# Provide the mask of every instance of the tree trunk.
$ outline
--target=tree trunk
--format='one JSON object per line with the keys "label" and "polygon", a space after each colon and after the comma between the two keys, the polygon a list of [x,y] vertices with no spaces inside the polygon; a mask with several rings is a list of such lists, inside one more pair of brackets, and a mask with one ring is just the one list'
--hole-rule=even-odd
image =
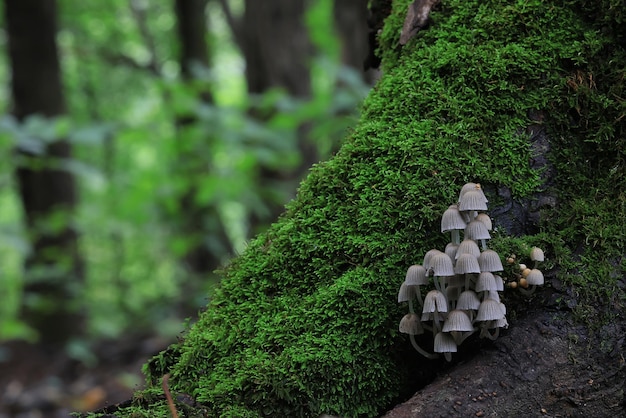
{"label": "tree trunk", "polygon": [[[422,388],[415,401],[401,407],[407,416],[488,416],[539,416],[619,416],[624,414],[624,331],[626,220],[626,120],[624,112],[626,53],[621,22],[626,8],[609,1],[550,1],[517,3],[477,0],[449,0],[431,10],[427,23],[400,48],[399,39],[409,1],[396,2],[381,34],[383,76],[363,104],[360,121],[335,157],[311,170],[285,214],[267,232],[258,236],[232,264],[203,314],[183,340],[152,360],[146,369],[152,389],[135,397],[135,406],[163,416],[168,409],[160,397],[148,402],[165,374],[169,374],[169,390],[185,399],[175,404],[190,415],[318,417],[324,413],[347,417],[380,416]],[[505,257],[515,254],[521,259],[533,245],[544,248],[546,285],[529,298],[511,286],[500,292],[510,326],[496,342],[472,337],[463,343],[450,362],[422,357],[397,327],[408,308],[396,298],[409,265],[420,263],[428,249],[445,247],[448,239],[441,231],[441,214],[458,199],[459,186],[469,181],[482,182],[496,218],[496,230],[488,244]],[[138,411],[121,409],[117,416],[129,416]],[[520,273],[503,269],[508,281]],[[432,345],[432,334],[422,337]]]}
{"label": "tree trunk", "polygon": [[362,73],[364,81],[371,85],[377,77],[376,71],[366,69],[366,60],[368,56],[369,50],[368,34],[369,30],[368,21],[368,0],[334,0],[333,5],[333,11],[335,22],[335,27],[340,39],[342,63]]}
{"label": "tree trunk", "polygon": [[[239,37],[246,64],[245,74],[249,94],[256,95],[264,93],[273,88],[282,88],[292,97],[300,99],[310,98],[311,92],[311,80],[309,67],[313,49],[309,39],[308,32],[304,21],[308,0],[280,0],[262,1],[246,0],[243,20]],[[283,170],[270,167],[261,167],[258,176],[259,190],[269,190],[281,187],[293,191],[306,172],[319,158],[315,146],[307,138],[308,127],[304,124],[299,128],[298,145],[302,159],[296,170]],[[277,201],[273,193],[269,192],[263,198],[271,221],[275,220],[283,211],[285,202]],[[250,222],[252,231],[258,231],[265,220],[254,211]],[[266,115],[257,115],[262,118]]]}
{"label": "tree trunk", "polygon": [[[80,316],[71,308],[73,299],[77,296],[75,291],[84,275],[83,268],[78,249],[76,232],[72,226],[71,218],[78,199],[73,175],[62,166],[73,156],[71,146],[67,141],[59,139],[49,142],[39,139],[45,149],[41,155],[17,148],[17,178],[27,226],[32,242],[32,252],[27,261],[24,294],[23,318],[39,332],[42,343],[61,343],[81,331],[82,323]],[[65,110],[60,67],[56,43],[56,2],[52,0],[5,0],[5,11],[12,76],[13,114],[20,122],[35,114],[49,119],[64,114]],[[51,217],[62,215],[62,226],[53,228]]]}
{"label": "tree trunk", "polygon": [[[232,253],[218,210],[214,205],[201,206],[195,201],[198,190],[198,179],[202,176],[210,175],[210,165],[206,162],[211,158],[204,152],[196,152],[200,142],[212,142],[211,134],[201,138],[194,134],[194,125],[199,122],[193,114],[179,114],[176,121],[179,139],[179,168],[182,176],[188,183],[180,199],[181,231],[190,243],[190,248],[183,256],[184,262],[190,272],[199,275],[209,275],[220,266],[224,258]],[[206,11],[207,0],[176,0],[175,4],[181,50],[180,55],[180,64],[183,80],[197,87],[200,100],[206,103],[213,103],[211,91],[207,80],[198,77],[199,72],[206,71],[209,67],[209,56],[206,41],[207,26]],[[191,294],[198,290],[193,286],[185,291]],[[212,248],[206,243],[214,242]],[[201,146],[205,150],[211,147]]]}

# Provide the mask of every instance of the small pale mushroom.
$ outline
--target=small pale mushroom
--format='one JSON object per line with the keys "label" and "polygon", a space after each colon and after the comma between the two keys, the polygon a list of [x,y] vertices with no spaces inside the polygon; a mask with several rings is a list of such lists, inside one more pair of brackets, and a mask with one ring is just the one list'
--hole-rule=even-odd
{"label": "small pale mushroom", "polygon": [[497,291],[504,291],[504,279],[499,275],[494,275],[494,277],[496,281]]}
{"label": "small pale mushroom", "polygon": [[497,291],[498,288],[495,277],[491,272],[485,271],[481,271],[476,282],[475,289],[476,292],[482,292]]}
{"label": "small pale mushroom", "polygon": [[[525,295],[528,296],[532,295],[536,289],[536,286],[544,284],[544,277],[542,272],[538,269],[531,269],[524,278],[520,279],[520,284],[524,280],[525,282],[525,286],[520,286],[520,292]],[[526,289],[529,285],[531,288],[527,290]]]}
{"label": "small pale mushroom", "polygon": [[468,311],[469,310],[478,310],[481,303],[479,298],[477,294],[472,290],[466,290],[460,294],[458,299],[456,308],[459,309]]}
{"label": "small pale mushroom", "polygon": [[472,334],[475,330],[467,313],[461,310],[452,310],[448,315],[443,325],[442,332],[449,332],[457,345],[460,345],[468,336]]}
{"label": "small pale mushroom", "polygon": [[[426,270],[422,265],[416,264],[409,267],[407,271],[404,283],[410,286],[415,286],[415,293],[417,297],[421,306],[423,303],[421,293],[420,286],[429,284],[429,279]],[[411,313],[413,311],[412,305],[410,306]],[[411,304],[411,299],[409,299],[409,303]]]}
{"label": "small pale mushroom", "polygon": [[416,314],[412,313],[408,313],[400,320],[399,331],[402,333],[408,334],[412,345],[420,354],[427,358],[432,359],[437,358],[437,355],[428,352],[420,347],[415,339],[415,335],[422,334],[424,331],[421,323],[418,318]]}
{"label": "small pale mushroom", "polygon": [[440,330],[440,325],[439,323],[442,317],[440,314],[448,312],[448,304],[445,296],[440,290],[430,290],[425,297],[421,320],[426,321],[432,319],[434,330]]}
{"label": "small pale mushroom", "polygon": [[543,285],[544,283],[544,276],[543,274],[540,270],[536,269],[532,269],[526,277],[528,284],[533,286],[538,285]]}
{"label": "small pale mushroom", "polygon": [[398,295],[398,303],[407,302],[411,300],[415,295],[415,291],[413,286],[407,285],[406,282],[403,282],[400,287],[400,289]]}
{"label": "small pale mushroom", "polygon": [[450,232],[451,234],[451,240],[453,244],[459,244],[460,240],[460,236],[459,231],[464,230],[466,226],[466,223],[461,214],[458,208],[458,205],[450,205],[448,209],[443,213],[441,221],[441,233]]}
{"label": "small pale mushroom", "polygon": [[474,321],[491,321],[501,319],[505,317],[505,313],[504,313],[500,302],[492,299],[486,299],[481,302],[479,307],[477,315]]}
{"label": "small pale mushroom", "polygon": [[543,250],[537,247],[533,247],[530,252],[530,259],[533,261],[539,262],[543,262],[545,258]]}
{"label": "small pale mushroom", "polygon": [[435,255],[442,252],[441,251],[436,249],[432,249],[428,251],[427,251],[425,255],[424,256],[422,266],[428,271],[430,268],[430,261],[434,255]]}
{"label": "small pale mushroom", "polygon": [[480,273],[480,269],[477,257],[472,254],[468,253],[464,253],[459,256],[456,262],[454,269],[455,274]]}
{"label": "small pale mushroom", "polygon": [[444,294],[437,290],[432,290],[427,293],[424,299],[423,313],[432,313],[434,312],[445,313],[448,311],[447,306],[447,302]]}
{"label": "small pale mushroom", "polygon": [[440,332],[435,335],[434,342],[434,351],[437,353],[443,353],[447,361],[451,361],[451,353],[457,352],[457,345],[454,340],[452,336],[447,333]]}
{"label": "small pale mushroom", "polygon": [[[499,334],[499,328],[497,325],[497,321],[505,318],[505,314],[502,308],[502,304],[498,301],[491,299],[485,299],[480,306],[475,321],[477,322],[481,322],[480,327],[480,338],[488,338],[495,341]],[[492,335],[488,330],[495,327],[496,331]]]}
{"label": "small pale mushroom", "polygon": [[476,220],[472,220],[467,226],[464,233],[464,237],[473,240],[480,241],[482,249],[485,250],[486,248],[486,240],[490,239],[491,237],[486,227],[482,222]]}
{"label": "small pale mushroom", "polygon": [[491,218],[485,213],[480,213],[476,216],[475,220],[482,222],[486,227],[489,232],[493,229],[493,226]]}
{"label": "small pale mushroom", "polygon": [[544,261],[545,259],[544,253],[543,250],[537,247],[533,247],[530,252],[530,259],[534,262],[534,266],[536,269],[539,263]]}
{"label": "small pale mushroom", "polygon": [[459,245],[457,251],[455,255],[454,259],[457,259],[460,255],[465,253],[469,253],[477,257],[480,255],[480,249],[474,240],[465,238]]}
{"label": "small pale mushroom", "polygon": [[440,252],[431,256],[429,263],[429,269],[435,277],[433,281],[437,290],[443,291],[443,281],[445,277],[452,276],[455,274],[452,260],[446,253]]}
{"label": "small pale mushroom", "polygon": [[472,320],[474,314],[479,308],[481,302],[477,294],[472,290],[466,290],[460,294],[456,304],[456,309],[465,310]]}
{"label": "small pale mushroom", "polygon": [[424,334],[424,330],[417,314],[413,313],[409,313],[404,315],[400,322],[399,327],[399,332],[407,334],[416,335]]}
{"label": "small pale mushroom", "polygon": [[434,276],[451,276],[455,274],[452,260],[446,253],[439,252],[431,257],[429,267],[433,272]]}
{"label": "small pale mushroom", "polygon": [[463,185],[459,193],[459,197],[458,200],[460,201],[462,198],[464,194],[471,190],[475,190],[477,186],[477,184],[472,182],[470,182]]}
{"label": "small pale mushroom", "polygon": [[445,250],[444,252],[453,260],[455,260],[457,252],[458,252],[459,245],[451,242],[446,245]]}
{"label": "small pale mushroom", "polygon": [[478,259],[481,271],[495,272],[504,270],[502,263],[499,256],[495,251],[491,250],[484,250],[481,254]]}

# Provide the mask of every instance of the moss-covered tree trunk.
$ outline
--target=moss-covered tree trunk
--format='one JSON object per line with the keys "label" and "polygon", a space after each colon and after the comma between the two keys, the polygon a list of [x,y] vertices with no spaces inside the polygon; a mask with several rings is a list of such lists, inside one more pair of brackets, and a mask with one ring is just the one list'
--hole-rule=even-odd
{"label": "moss-covered tree trunk", "polygon": [[[431,416],[421,405],[445,408],[436,414],[522,416],[558,415],[567,403],[570,416],[597,416],[583,405],[604,405],[594,412],[618,415],[623,411],[623,319],[619,313],[624,301],[624,251],[626,222],[624,112],[626,53],[621,25],[626,7],[618,1],[556,1],[444,0],[431,11],[429,24],[400,48],[398,42],[409,1],[398,0],[380,36],[384,75],[363,104],[361,120],[336,156],[314,168],[281,219],[257,239],[227,269],[221,286],[211,297],[208,307],[182,341],[151,361],[147,368],[150,387],[138,395],[130,408],[116,410],[116,416],[166,416],[170,413],[159,380],[169,373],[169,390],[180,397],[175,407],[186,416],[254,417],[266,416],[313,417],[326,413],[348,417],[379,416],[442,373],[446,377],[398,416]],[[439,218],[467,180],[484,183],[498,226],[491,244],[503,252],[518,252],[528,244],[543,247],[547,257],[547,287],[529,300],[504,291],[510,328],[494,345],[468,341],[450,364],[420,358],[397,328],[406,308],[395,301],[407,267],[421,260],[427,249],[444,247],[446,239],[439,231]],[[581,361],[602,360],[595,374],[580,374]],[[460,389],[474,395],[468,400],[453,399]],[[484,402],[482,410],[470,410],[470,403]],[[507,228],[522,237],[507,238]],[[536,389],[523,397],[525,387]]]}

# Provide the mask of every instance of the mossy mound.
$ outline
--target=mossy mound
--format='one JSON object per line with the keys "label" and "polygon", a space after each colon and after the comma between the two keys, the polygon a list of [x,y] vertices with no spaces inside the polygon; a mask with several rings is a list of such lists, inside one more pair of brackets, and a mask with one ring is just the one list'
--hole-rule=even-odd
{"label": "mossy mound", "polygon": [[[169,372],[171,391],[195,399],[186,416],[254,417],[265,416],[303,417],[331,413],[346,417],[377,416],[397,399],[425,368],[426,360],[408,365],[417,356],[396,329],[403,312],[396,302],[396,294],[407,266],[420,261],[426,249],[444,247],[446,238],[439,233],[439,218],[464,182],[473,181],[509,186],[517,198],[530,195],[541,187],[540,174],[529,168],[530,152],[525,128],[532,123],[528,113],[538,110],[546,113],[543,122],[554,139],[554,157],[559,176],[557,183],[561,198],[578,199],[577,207],[565,215],[546,214],[550,223],[537,240],[564,259],[587,232],[570,230],[581,223],[578,214],[589,216],[591,197],[601,201],[602,215],[618,210],[622,220],[606,226],[604,217],[595,220],[604,228],[596,244],[604,249],[624,224],[624,194],[610,185],[624,186],[623,72],[626,62],[617,24],[624,6],[610,2],[554,1],[447,0],[431,14],[432,23],[401,49],[396,44],[409,0],[396,1],[382,35],[384,75],[363,105],[360,122],[334,158],[313,168],[284,216],[232,263],[205,311],[180,344],[152,362],[147,372],[155,388],[139,393],[133,406],[116,412],[117,416],[169,416],[166,403],[150,395],[159,391],[158,378]],[[582,223],[598,233],[589,217]]]}

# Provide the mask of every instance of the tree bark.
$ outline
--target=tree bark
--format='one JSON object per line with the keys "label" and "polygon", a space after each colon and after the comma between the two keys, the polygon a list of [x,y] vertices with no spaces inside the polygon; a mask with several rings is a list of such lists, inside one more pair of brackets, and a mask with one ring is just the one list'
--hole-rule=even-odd
{"label": "tree bark", "polygon": [[[62,166],[72,155],[72,146],[64,139],[56,139],[44,145],[42,156],[17,149],[17,178],[28,231],[32,239],[32,252],[27,261],[24,294],[25,303],[22,310],[23,318],[39,332],[42,342],[62,343],[82,329],[81,317],[69,307],[76,296],[75,289],[84,276],[83,266],[78,249],[76,232],[71,225],[71,217],[78,200],[74,176]],[[65,111],[60,65],[56,43],[56,2],[52,0],[5,0],[5,11],[12,76],[11,87],[13,103],[13,114],[20,122],[35,114],[49,118],[63,115]],[[63,226],[56,230],[45,224],[58,212],[66,216]]]}
{"label": "tree bark", "polygon": [[[282,88],[291,96],[298,99],[305,99],[311,97],[311,79],[309,67],[313,49],[304,20],[308,0],[280,0],[262,1],[246,0],[243,18],[238,37],[246,63],[245,75],[249,94],[254,95],[262,94],[273,88]],[[316,148],[307,138],[308,129],[305,122],[298,130],[298,146],[302,160],[296,170],[283,170],[270,167],[260,167],[258,177],[259,189],[267,191],[281,186],[287,190],[294,190],[306,172],[319,158]],[[252,230],[255,234],[267,220],[273,221],[283,212],[285,202],[276,201],[273,192],[267,192],[262,196],[269,216],[265,219],[256,212],[252,213],[250,224]],[[268,116],[256,114],[260,119]],[[258,113],[253,108],[252,115]]]}

